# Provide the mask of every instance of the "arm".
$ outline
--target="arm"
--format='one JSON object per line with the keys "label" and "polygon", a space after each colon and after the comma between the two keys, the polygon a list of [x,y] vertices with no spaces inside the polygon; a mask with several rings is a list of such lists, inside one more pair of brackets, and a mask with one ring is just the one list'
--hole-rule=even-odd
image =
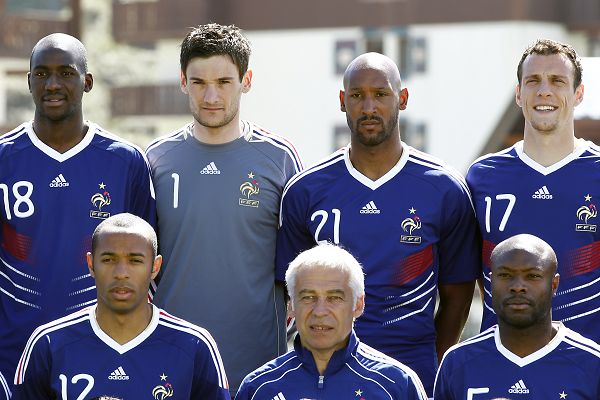
{"label": "arm", "polygon": [[206,330],[201,330],[201,338],[198,342],[195,359],[195,364],[193,374],[192,390],[190,396],[190,400],[231,400],[231,395],[229,394],[227,378],[225,372],[223,363],[219,352],[217,346],[212,337]]}
{"label": "arm", "polygon": [[443,359],[437,372],[434,387],[434,399],[447,400],[454,400],[454,396],[451,391],[450,383],[452,382],[448,378],[448,374],[452,371],[447,358]]}
{"label": "arm", "polygon": [[15,376],[12,400],[45,399],[52,399],[56,398],[57,393],[53,393],[50,382],[50,365],[52,357],[50,353],[48,343],[49,339],[45,336],[38,339],[32,346],[27,346],[19,362]]}
{"label": "arm", "polygon": [[439,284],[439,303],[438,310],[435,317],[435,325],[437,337],[436,341],[436,345],[438,360],[441,360],[443,355],[448,348],[457,343],[459,339],[469,314],[469,312],[474,290],[475,282],[465,282],[467,283],[447,284]]}
{"label": "arm", "polygon": [[127,211],[144,219],[152,225],[155,229],[157,228],[155,194],[151,174],[150,166],[147,159],[140,151],[136,150],[132,156],[134,159],[132,162],[131,169],[129,173],[130,203]]}

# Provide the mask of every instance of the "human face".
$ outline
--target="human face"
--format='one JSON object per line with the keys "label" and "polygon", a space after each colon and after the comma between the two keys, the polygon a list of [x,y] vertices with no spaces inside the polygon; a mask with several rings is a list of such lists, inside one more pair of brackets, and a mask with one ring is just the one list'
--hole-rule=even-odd
{"label": "human face", "polygon": [[35,113],[35,119],[45,119],[56,122],[76,117],[82,118],[82,98],[84,92],[89,92],[93,85],[92,74],[84,72],[83,67],[73,52],[66,49],[51,47],[44,47],[36,50],[31,59],[31,69],[28,75],[28,84],[36,108]]}
{"label": "human face", "polygon": [[197,123],[208,128],[219,128],[224,127],[237,120],[242,93],[250,91],[252,73],[248,70],[240,82],[238,69],[229,56],[225,55],[219,55],[207,58],[195,57],[188,63],[185,74],[181,73],[181,89],[189,98],[190,109]]}
{"label": "human face", "polygon": [[353,324],[353,320],[362,314],[364,306],[364,296],[359,298],[356,305],[353,302],[352,292],[348,284],[348,276],[339,270],[329,270],[316,266],[312,268],[301,270],[296,277],[296,285],[292,313],[296,320],[298,331],[302,345],[312,353],[314,357],[328,360],[335,351],[346,346]]}
{"label": "human face", "polygon": [[88,253],[87,260],[91,275],[95,277],[99,308],[110,313],[119,315],[132,314],[142,311],[149,301],[147,297],[150,280],[158,274],[162,260],[161,256],[153,257],[153,251],[151,243],[140,234],[123,229],[103,231],[97,239],[93,254]]}
{"label": "human face", "polygon": [[516,102],[521,107],[525,120],[525,132],[532,131],[548,134],[556,132],[572,135],[573,131],[573,109],[583,101],[584,86],[582,85],[574,89],[574,67],[570,60],[563,54],[544,55],[532,54],[526,58],[523,64],[522,81],[516,88]]}
{"label": "human face", "polygon": [[496,260],[492,266],[491,286],[493,308],[499,318],[499,323],[522,329],[551,322],[551,300],[558,287],[559,277],[549,266],[542,264],[536,255],[521,249],[516,249],[505,253]]}
{"label": "human face", "polygon": [[352,143],[360,144],[370,147],[376,146],[387,141],[392,135],[398,133],[398,118],[399,110],[405,109],[408,101],[408,91],[403,89],[397,94],[399,84],[395,86],[386,70],[374,68],[362,68],[350,72],[345,83],[345,91],[340,91],[340,100],[341,110],[346,113],[347,122],[352,134]]}

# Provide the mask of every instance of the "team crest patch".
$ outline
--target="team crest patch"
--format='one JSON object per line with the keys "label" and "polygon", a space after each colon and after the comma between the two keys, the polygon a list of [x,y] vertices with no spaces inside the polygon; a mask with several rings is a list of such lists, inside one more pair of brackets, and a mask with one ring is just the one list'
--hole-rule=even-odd
{"label": "team crest patch", "polygon": [[239,205],[242,206],[257,208],[259,207],[259,200],[252,199],[251,197],[259,194],[260,190],[259,186],[259,182],[255,179],[254,180],[255,176],[251,171],[248,175],[248,180],[242,183],[239,189],[241,193],[244,198],[239,198]]}
{"label": "team crest patch", "polygon": [[576,215],[579,220],[585,222],[582,224],[576,224],[576,231],[585,232],[596,232],[597,225],[593,224],[589,224],[589,220],[595,218],[597,215],[597,210],[595,206],[591,201],[592,197],[588,194],[584,196],[585,202],[582,206],[577,209]]}
{"label": "team crest patch", "polygon": [[160,376],[161,381],[165,381],[165,384],[160,384],[154,387],[152,391],[152,395],[155,400],[164,400],[173,396],[174,392],[171,383],[167,382],[166,383],[167,377],[164,373]]}
{"label": "team crest patch", "polygon": [[110,193],[106,189],[106,184],[102,182],[98,185],[101,191],[93,194],[90,200],[93,205],[98,210],[90,210],[90,218],[105,219],[111,216],[110,212],[102,211],[103,207],[110,205],[111,201]]}
{"label": "team crest patch", "polygon": [[417,244],[421,244],[421,236],[416,235],[412,234],[422,228],[421,227],[421,221],[420,217],[416,215],[416,210],[413,206],[409,210],[409,217],[405,218],[401,223],[401,227],[408,235],[401,235],[400,242],[404,243]]}

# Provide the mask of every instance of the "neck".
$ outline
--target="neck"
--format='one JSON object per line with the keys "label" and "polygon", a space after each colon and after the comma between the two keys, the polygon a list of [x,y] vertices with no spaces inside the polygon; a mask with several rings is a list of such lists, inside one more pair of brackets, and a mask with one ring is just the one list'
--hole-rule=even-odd
{"label": "neck", "polygon": [[99,326],[105,333],[118,343],[122,345],[130,341],[136,337],[148,327],[152,318],[153,311],[151,304],[145,303],[143,307],[126,314],[118,314],[102,306],[99,302],[96,311],[96,319]]}
{"label": "neck", "polygon": [[514,327],[504,323],[499,320],[498,323],[499,327],[500,339],[504,347],[514,354],[522,358],[527,356],[537,351],[547,345],[557,333],[557,329],[552,324],[550,320],[546,321],[542,324],[538,324],[524,329]]}
{"label": "neck", "polygon": [[223,126],[214,128],[203,126],[198,121],[194,121],[193,130],[193,134],[196,139],[203,143],[210,144],[221,144],[228,143],[237,139],[242,135],[240,124],[239,113],[227,124]]}
{"label": "neck", "polygon": [[576,143],[576,139],[574,135],[573,125],[568,129],[558,132],[547,133],[538,131],[526,123],[524,135],[523,148],[525,154],[541,165],[546,167],[555,164],[570,154],[575,150]]}
{"label": "neck", "polygon": [[318,352],[312,352],[313,358],[315,362],[316,367],[318,371],[321,376],[325,373],[327,366],[334,352],[335,351],[331,351],[331,352],[324,353]]}
{"label": "neck", "polygon": [[380,178],[392,169],[398,162],[402,154],[403,150],[399,134],[394,134],[386,141],[376,146],[366,146],[360,143],[356,140],[352,140],[349,157],[353,167],[365,176],[374,181]]}
{"label": "neck", "polygon": [[63,153],[72,148],[80,142],[86,134],[89,127],[83,120],[83,115],[69,119],[58,121],[53,121],[46,118],[35,116],[33,123],[33,128],[36,135],[41,141],[58,152]]}

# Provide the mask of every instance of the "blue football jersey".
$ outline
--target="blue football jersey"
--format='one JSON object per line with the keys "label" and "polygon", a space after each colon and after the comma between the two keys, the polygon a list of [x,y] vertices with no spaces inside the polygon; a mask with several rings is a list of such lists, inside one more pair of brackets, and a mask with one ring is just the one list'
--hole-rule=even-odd
{"label": "blue football jersey", "polygon": [[0,138],[0,370],[5,377],[14,375],[14,369],[28,337],[37,326],[94,303],[96,296],[94,279],[89,275],[85,255],[91,248],[91,236],[96,226],[108,216],[127,211],[155,224],[155,204],[148,163],[140,150],[93,124],[89,125],[88,132],[79,144],[64,153],[59,153],[39,140],[28,122]]}
{"label": "blue football jersey", "polygon": [[26,399],[88,399],[101,396],[111,396],[124,399],[161,399],[230,400],[224,368],[215,342],[207,330],[168,314],[154,305],[152,318],[147,328],[128,343],[120,345],[100,329],[95,317],[96,307],[92,306],[41,326],[33,332],[20,359],[14,381],[13,400]]}
{"label": "blue football jersey", "polygon": [[593,400],[600,399],[600,345],[567,328],[561,323],[555,323],[556,335],[546,346],[531,354],[522,358],[509,351],[501,343],[497,325],[470,339],[454,346],[447,351],[443,358],[436,378],[434,398],[438,400],[475,400],[508,399],[547,400],[557,399],[574,400]]}
{"label": "blue football jersey", "polygon": [[0,400],[9,400],[11,397],[12,393],[10,388],[9,379],[11,378],[5,378],[1,371],[0,373]]}
{"label": "blue football jersey", "polygon": [[549,167],[540,166],[523,152],[523,141],[501,152],[482,157],[471,166],[467,175],[467,181],[471,190],[480,228],[484,242],[482,251],[483,273],[485,292],[482,331],[496,323],[496,316],[492,309],[489,269],[490,255],[495,246],[504,240],[516,234],[527,233],[540,237],[551,245],[557,254],[560,279],[557,295],[553,298],[553,319],[563,321],[565,325],[596,341],[600,340],[600,229],[596,226],[600,220],[597,216],[597,203],[600,199],[600,150],[590,142],[580,141],[575,151],[561,161]]}
{"label": "blue football jersey", "polygon": [[438,282],[447,284],[473,281],[478,275],[479,250],[476,239],[476,223],[466,184],[461,177],[436,159],[403,144],[404,150],[398,163],[386,174],[376,181],[372,181],[353,168],[348,155],[349,147],[338,151],[322,162],[300,173],[290,180],[283,194],[280,227],[277,246],[277,278],[283,280],[287,266],[299,252],[312,247],[318,242],[328,241],[343,246],[359,260],[365,272],[366,302],[365,312],[356,322],[355,328],[358,335],[365,343],[404,363],[417,372],[426,387],[432,389],[437,363],[435,344],[436,337],[433,316],[436,300]]}

